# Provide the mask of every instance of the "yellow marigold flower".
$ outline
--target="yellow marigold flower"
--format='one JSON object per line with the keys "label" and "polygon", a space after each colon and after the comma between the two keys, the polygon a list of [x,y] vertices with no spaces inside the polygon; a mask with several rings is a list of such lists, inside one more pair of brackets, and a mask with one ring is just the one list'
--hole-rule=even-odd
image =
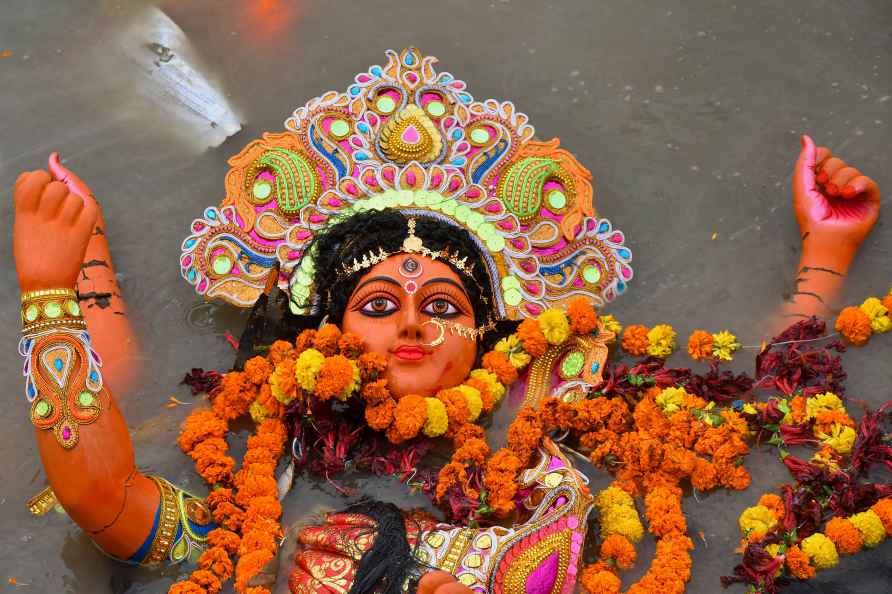
{"label": "yellow marigold flower", "polygon": [[258,402],[256,401],[251,404],[249,408],[249,412],[252,418],[255,423],[260,423],[272,415]]}
{"label": "yellow marigold flower", "polygon": [[505,354],[513,366],[517,369],[523,369],[531,362],[531,356],[523,350],[522,344],[519,338],[514,334],[509,336],[498,341],[494,348],[498,352]]}
{"label": "yellow marigold flower", "polygon": [[851,453],[857,434],[853,428],[834,423],[832,427],[830,435],[819,433],[818,436],[822,443],[831,447],[841,454],[846,454]]}
{"label": "yellow marigold flower", "polygon": [[321,352],[313,348],[310,348],[303,351],[297,359],[295,367],[295,377],[301,388],[308,392],[312,392],[315,388],[317,377],[324,361],[325,357]]}
{"label": "yellow marigold flower", "polygon": [[473,422],[478,418],[482,410],[483,405],[479,390],[472,387],[462,384],[456,387],[465,397],[470,411],[470,417],[469,421]]}
{"label": "yellow marigold flower", "polygon": [[718,359],[726,361],[732,360],[733,353],[740,349],[741,345],[737,340],[736,336],[728,331],[722,331],[713,335],[714,344],[713,345],[713,356]]}
{"label": "yellow marigold flower", "polygon": [[599,321],[602,328],[610,332],[615,333],[618,337],[621,333],[623,328],[621,324],[616,319],[612,314],[605,315],[599,316]]}
{"label": "yellow marigold flower", "polygon": [[826,569],[831,568],[838,564],[839,560],[839,556],[835,544],[825,535],[821,533],[816,533],[804,539],[801,543],[801,548],[809,557],[811,564],[818,569]]}
{"label": "yellow marigold flower", "polygon": [[345,400],[358,390],[361,384],[361,376],[359,368],[355,361],[349,358],[348,360],[352,369],[352,374],[350,382],[342,394],[337,397],[343,401]]}
{"label": "yellow marigold flower", "polygon": [[617,505],[634,506],[634,501],[631,495],[621,488],[612,486],[599,492],[595,498],[595,505],[600,510],[608,508]]}
{"label": "yellow marigold flower", "polygon": [[667,387],[662,390],[656,397],[655,402],[667,416],[682,410],[687,394],[683,388]]}
{"label": "yellow marigold flower", "polygon": [[832,392],[826,392],[808,398],[806,404],[806,415],[808,419],[814,419],[820,412],[843,409],[843,404],[840,398]]}
{"label": "yellow marigold flower", "polygon": [[570,329],[569,320],[564,312],[559,309],[554,308],[550,308],[538,316],[538,320],[541,329],[547,340],[551,345],[559,345],[566,341],[570,333]]}
{"label": "yellow marigold flower", "polygon": [[489,387],[494,403],[499,402],[504,396],[507,390],[505,386],[499,382],[496,375],[484,369],[475,369],[470,373],[470,377],[486,382]]}
{"label": "yellow marigold flower", "polygon": [[863,302],[860,308],[870,319],[872,331],[876,333],[885,333],[892,330],[892,321],[889,317],[889,311],[880,299],[874,297],[870,297]]}
{"label": "yellow marigold flower", "polygon": [[424,434],[429,437],[436,437],[444,434],[448,428],[448,417],[445,405],[442,401],[436,398],[426,397],[425,401],[427,408],[427,419],[423,427]]}
{"label": "yellow marigold flower", "polygon": [[874,318],[888,316],[889,312],[887,308],[883,304],[881,300],[875,297],[870,297],[861,304],[860,308],[872,321]]}
{"label": "yellow marigold flower", "polygon": [[741,514],[738,520],[739,530],[746,536],[754,535],[763,536],[773,529],[777,522],[777,518],[773,511],[769,508],[761,505],[756,505],[745,509]]}
{"label": "yellow marigold flower", "polygon": [[742,411],[749,414],[756,414],[758,411],[755,406],[754,407],[751,403],[747,403],[742,407]]}
{"label": "yellow marigold flower", "polygon": [[676,347],[676,333],[670,325],[664,324],[660,324],[655,326],[647,332],[647,338],[648,342],[647,351],[647,355],[663,358],[669,357],[674,351]]}
{"label": "yellow marigold flower", "polygon": [[871,509],[864,512],[852,515],[848,518],[855,526],[861,534],[865,546],[871,548],[876,546],[882,542],[886,537],[886,533],[884,525],[880,517]]}
{"label": "yellow marigold flower", "polygon": [[840,470],[840,468],[835,458],[832,454],[833,450],[829,448],[823,448],[814,454],[810,460],[814,464],[825,467],[832,472]]}

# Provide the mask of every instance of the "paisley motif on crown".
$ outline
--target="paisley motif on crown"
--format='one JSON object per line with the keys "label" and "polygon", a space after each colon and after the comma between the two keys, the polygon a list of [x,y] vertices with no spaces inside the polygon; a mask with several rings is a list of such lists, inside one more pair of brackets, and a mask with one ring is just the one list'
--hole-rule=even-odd
{"label": "paisley motif on crown", "polygon": [[527,117],[507,101],[474,101],[464,82],[434,68],[437,59],[409,47],[400,52],[387,51],[387,63],[358,74],[345,92],[330,91],[298,108],[286,122],[284,134],[265,134],[229,162],[232,168],[226,178],[227,196],[220,208],[208,208],[203,217],[193,222],[192,233],[182,246],[181,273],[204,296],[221,298],[241,306],[251,305],[264,289],[267,271],[278,263],[281,285],[291,291],[293,310],[302,312],[314,304],[312,254],[304,258],[313,238],[329,224],[363,211],[393,208],[413,217],[428,217],[467,231],[479,247],[492,284],[498,317],[515,319],[535,315],[576,295],[583,295],[599,306],[624,292],[633,275],[624,235],[594,211],[592,176],[557,140],[537,141]]}

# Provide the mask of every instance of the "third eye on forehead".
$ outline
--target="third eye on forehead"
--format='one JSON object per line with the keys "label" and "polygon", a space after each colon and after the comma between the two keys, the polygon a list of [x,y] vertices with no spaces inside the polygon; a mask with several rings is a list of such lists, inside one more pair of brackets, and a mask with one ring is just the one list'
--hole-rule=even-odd
{"label": "third eye on forehead", "polygon": [[423,274],[423,268],[421,263],[416,258],[409,256],[402,260],[399,267],[399,274],[405,278],[416,278]]}

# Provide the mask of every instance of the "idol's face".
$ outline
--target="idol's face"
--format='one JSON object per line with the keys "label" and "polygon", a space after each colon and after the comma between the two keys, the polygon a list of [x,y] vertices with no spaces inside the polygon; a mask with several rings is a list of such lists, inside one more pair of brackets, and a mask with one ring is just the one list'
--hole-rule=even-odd
{"label": "idol's face", "polygon": [[[387,379],[392,392],[397,398],[411,393],[431,397],[440,389],[453,387],[464,381],[471,370],[476,358],[476,342],[438,323],[431,323],[434,318],[471,328],[475,326],[474,309],[460,278],[447,264],[420,255],[399,254],[390,257],[374,266],[360,279],[349,300],[342,321],[343,331],[357,334],[364,339],[369,350],[383,354],[388,358]],[[442,344],[436,344],[441,336]]]}

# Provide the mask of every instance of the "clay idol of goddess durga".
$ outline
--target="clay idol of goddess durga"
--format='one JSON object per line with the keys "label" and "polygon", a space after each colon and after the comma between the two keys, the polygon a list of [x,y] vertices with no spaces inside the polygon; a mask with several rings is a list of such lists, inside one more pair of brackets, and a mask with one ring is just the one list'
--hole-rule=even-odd
{"label": "clay idol of goddess durga", "polygon": [[[114,394],[129,390],[137,347],[114,276],[99,205],[86,185],[52,155],[47,170],[25,172],[15,182],[15,261],[22,297],[25,400],[50,488],[31,503],[36,510],[55,500],[106,554],[131,564],[198,562],[190,578],[172,587],[171,592],[214,593],[232,576],[237,591],[259,594],[273,589],[273,563],[281,537],[282,471],[325,475],[348,468],[414,477],[446,513],[449,522],[368,499],[300,530],[289,585],[292,592],[523,592],[573,592],[593,501],[585,478],[547,435],[533,447],[490,454],[482,430],[494,413],[510,416],[553,402],[583,403],[600,383],[613,333],[595,311],[624,293],[632,279],[631,252],[621,231],[595,211],[591,173],[555,139],[543,140],[511,102],[474,100],[463,81],[434,68],[435,60],[410,47],[357,75],[345,92],[328,92],[294,111],[281,132],[263,134],[230,160],[223,201],[192,222],[178,263],[184,279],[206,298],[254,308],[234,370],[223,377],[208,375],[211,406],[189,416],[179,442],[209,486],[207,498],[186,492],[161,477],[142,474]],[[811,315],[833,300],[847,268],[880,212],[877,184],[805,137],[794,173],[794,206],[803,237],[802,278],[788,313]],[[249,414],[256,426],[241,462],[227,456],[228,422]],[[422,457],[431,445],[456,454],[425,472]],[[102,262],[81,274],[83,262]],[[509,431],[509,444],[523,441]]]}

